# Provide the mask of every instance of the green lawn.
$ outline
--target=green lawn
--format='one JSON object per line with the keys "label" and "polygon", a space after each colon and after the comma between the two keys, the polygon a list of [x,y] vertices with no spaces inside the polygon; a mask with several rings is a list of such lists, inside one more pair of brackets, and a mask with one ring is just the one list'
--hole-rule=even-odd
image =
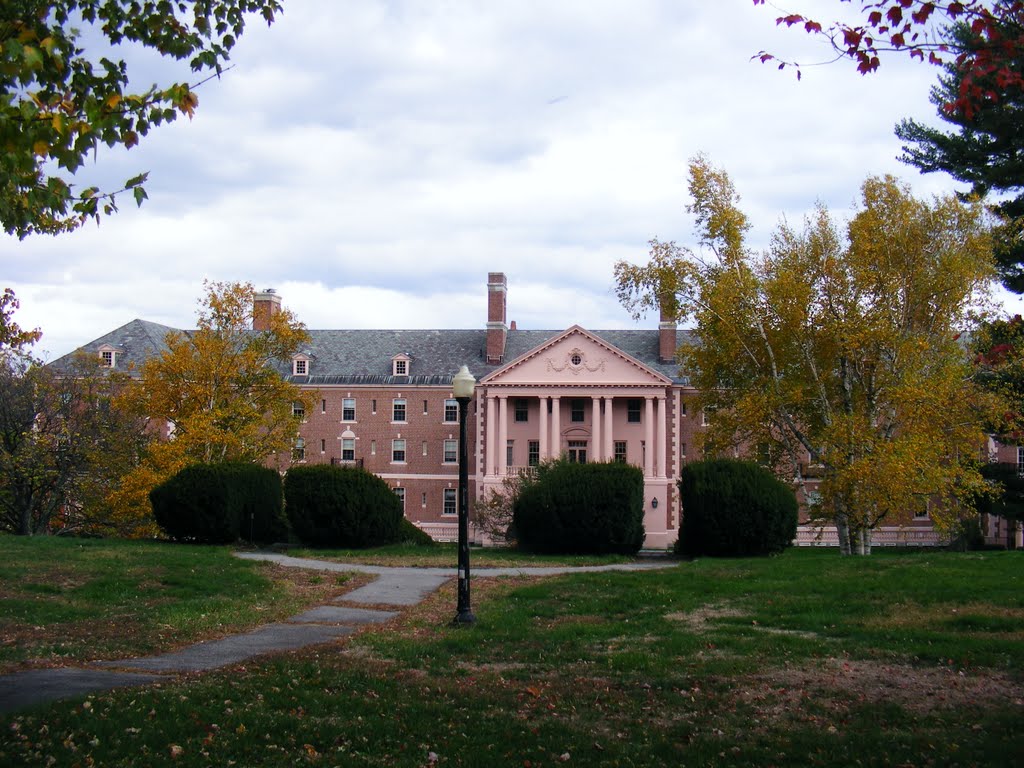
{"label": "green lawn", "polygon": [[325,576],[239,560],[225,547],[199,547],[157,542],[137,542],[0,535],[0,672],[19,665],[50,666],[146,654],[294,615],[309,604],[319,604],[348,589],[349,575]]}
{"label": "green lawn", "polygon": [[53,705],[0,722],[0,765],[151,765],[530,766],[1024,766],[1024,739],[1018,731],[1024,712],[1024,557],[1021,553],[879,552],[867,559],[841,558],[834,551],[800,550],[772,559],[699,560],[658,572],[584,574],[541,579],[478,579],[473,587],[476,626],[449,627],[455,604],[454,584],[405,614],[400,629],[372,630],[333,645],[153,688],[98,695],[76,703]]}

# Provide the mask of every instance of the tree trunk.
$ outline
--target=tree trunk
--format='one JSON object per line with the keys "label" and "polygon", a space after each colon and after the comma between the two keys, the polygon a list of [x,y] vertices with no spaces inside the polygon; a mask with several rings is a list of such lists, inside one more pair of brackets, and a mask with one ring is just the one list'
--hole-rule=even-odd
{"label": "tree trunk", "polygon": [[864,527],[859,527],[854,533],[853,550],[855,555],[863,556],[865,553],[864,549],[865,545]]}
{"label": "tree trunk", "polygon": [[838,512],[835,517],[835,523],[837,530],[838,538],[840,549],[842,555],[851,555],[850,538],[850,531],[848,523],[848,518],[844,512]]}

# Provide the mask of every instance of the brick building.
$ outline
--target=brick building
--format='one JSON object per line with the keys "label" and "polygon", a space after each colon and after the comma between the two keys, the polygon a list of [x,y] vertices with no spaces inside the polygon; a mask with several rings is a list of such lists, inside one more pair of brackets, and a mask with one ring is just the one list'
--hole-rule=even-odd
{"label": "brick building", "polygon": [[[457,534],[458,406],[451,389],[452,377],[465,364],[478,382],[468,417],[470,498],[477,498],[501,484],[506,475],[560,454],[578,461],[626,461],[644,469],[646,548],[669,548],[677,539],[680,514],[675,485],[681,465],[694,457],[698,433],[704,428],[704,415],[693,407],[695,392],[673,358],[687,334],[663,315],[657,329],[592,331],[575,325],[565,330],[520,330],[507,317],[507,279],[503,273],[488,274],[488,315],[482,328],[466,330],[309,330],[310,342],[279,372],[300,387],[317,392],[313,409],[302,413],[292,458],[293,462],[359,464],[384,479],[403,500],[406,517],[440,540],[454,540]],[[114,367],[127,368],[163,351],[165,334],[176,329],[136,319],[83,347]],[[877,530],[875,544],[930,544],[939,542],[925,509],[910,525]],[[257,294],[253,327],[257,328],[280,307],[281,296],[270,290]],[[834,530],[819,531],[801,525],[798,544],[834,544]]]}

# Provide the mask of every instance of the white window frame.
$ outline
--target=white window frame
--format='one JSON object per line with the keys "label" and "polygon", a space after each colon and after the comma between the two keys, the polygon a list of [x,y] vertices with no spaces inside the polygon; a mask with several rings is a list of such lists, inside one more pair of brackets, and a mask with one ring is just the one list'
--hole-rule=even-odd
{"label": "white window frame", "polygon": [[[342,403],[342,422],[356,422],[356,398],[343,398]],[[351,403],[351,407],[349,407],[348,403]]]}
{"label": "white window frame", "polygon": [[[407,443],[405,439],[392,439],[392,463],[401,464],[405,464],[407,456]],[[397,458],[399,453],[401,457]]]}
{"label": "white window frame", "polygon": [[448,516],[457,515],[457,489],[451,488],[443,488],[442,511],[441,515]]}
{"label": "white window frame", "polygon": [[443,442],[443,463],[448,464],[453,464],[458,462],[458,439],[445,439]]}
{"label": "white window frame", "polygon": [[309,359],[302,357],[298,357],[293,360],[293,375],[300,376],[305,376],[309,375]]}
{"label": "white window frame", "polygon": [[444,412],[444,423],[458,423],[459,419],[459,404],[457,400],[453,398],[445,399]]}
{"label": "white window frame", "polygon": [[[342,438],[341,443],[341,460],[344,462],[355,462],[355,438]],[[346,456],[346,452],[348,452],[349,456]]]}
{"label": "white window frame", "polygon": [[[395,398],[392,402],[392,423],[407,423],[408,412],[407,409],[407,400],[404,398]],[[401,410],[402,418],[396,418],[399,407]]]}

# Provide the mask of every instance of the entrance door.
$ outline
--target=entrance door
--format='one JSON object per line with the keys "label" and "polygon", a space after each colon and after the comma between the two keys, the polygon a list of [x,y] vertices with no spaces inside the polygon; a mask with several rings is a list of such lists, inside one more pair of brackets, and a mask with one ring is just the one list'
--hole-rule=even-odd
{"label": "entrance door", "polygon": [[587,462],[587,441],[571,440],[568,443],[568,457],[570,462],[583,464]]}

